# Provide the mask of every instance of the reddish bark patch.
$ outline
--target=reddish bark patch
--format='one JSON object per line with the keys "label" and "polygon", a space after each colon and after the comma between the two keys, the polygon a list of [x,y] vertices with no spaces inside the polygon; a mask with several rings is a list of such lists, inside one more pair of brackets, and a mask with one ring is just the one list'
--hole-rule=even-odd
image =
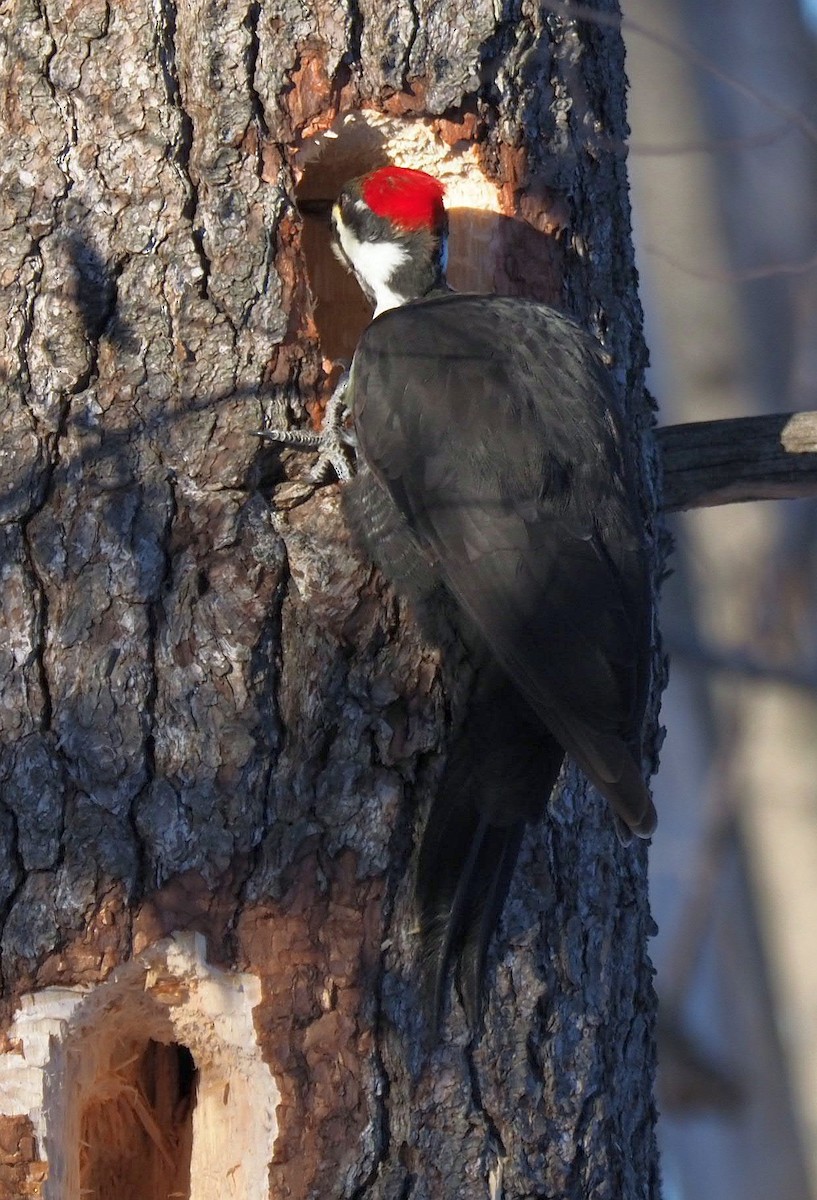
{"label": "reddish bark patch", "polygon": [[135,915],[133,929],[133,952],[138,955],[149,946],[176,931],[192,931],[201,933],[207,938],[207,960],[222,967],[230,961],[226,948],[238,905],[237,893],[241,882],[235,872],[229,872],[217,889],[208,884],[198,872],[192,870],[176,876],[144,902]]}
{"label": "reddish bark patch", "polygon": [[283,217],[278,227],[278,245],[275,258],[275,268],[282,286],[281,309],[290,314],[287,338],[300,334],[305,342],[311,342],[318,338],[311,311],[311,300],[308,289],[307,276],[303,260],[300,225],[289,217]]}
{"label": "reddish bark patch", "polygon": [[467,111],[458,114],[450,119],[441,118],[433,123],[433,127],[442,141],[451,147],[462,141],[478,141],[484,132],[484,125],[475,112]]}
{"label": "reddish bark patch", "polygon": [[130,922],[127,902],[123,886],[115,886],[102,896],[82,931],[65,943],[58,952],[48,956],[38,968],[35,989],[56,985],[67,986],[96,984],[104,980],[117,965],[127,957],[130,938]]}
{"label": "reddish bark patch", "polygon": [[530,174],[526,148],[501,144],[498,161],[492,171],[486,154],[482,154],[482,165],[489,177],[496,179],[500,189],[500,206],[508,220],[500,220],[501,253],[497,255],[498,268],[494,285],[497,293],[521,296],[560,306],[566,267],[561,235],[570,225],[570,209],[564,197]]}
{"label": "reddish bark patch", "polygon": [[270,184],[275,184],[279,182],[284,163],[283,155],[277,145],[270,138],[266,138],[261,141],[261,156],[262,166],[261,177],[264,182]]}
{"label": "reddish bark patch", "polygon": [[391,116],[423,116],[427,115],[426,100],[428,86],[426,80],[417,78],[408,82],[405,89],[386,96],[382,104],[382,111]]}
{"label": "reddish bark patch", "polygon": [[531,227],[552,238],[557,238],[570,226],[570,209],[565,197],[549,188],[538,180],[532,179],[526,193],[519,198],[519,213]]}
{"label": "reddish bark patch", "polygon": [[38,1157],[37,1144],[29,1116],[0,1116],[0,1200],[21,1200],[28,1197],[41,1197],[43,1185],[47,1177],[48,1165]]}
{"label": "reddish bark patch", "polygon": [[313,304],[302,252],[300,224],[285,216],[279,224],[277,232],[277,246],[274,265],[282,287],[281,309],[288,314],[288,325],[284,340],[266,365],[264,381],[273,385],[297,384],[299,393],[306,401],[313,395],[321,373],[317,350],[318,335],[313,316]]}
{"label": "reddish bark patch", "polygon": [[332,83],[326,71],[325,49],[317,43],[302,46],[298,56],[298,63],[290,76],[291,87],[282,97],[282,102],[285,106],[294,132],[303,137],[312,136],[327,124],[332,115]]}
{"label": "reddish bark patch", "polygon": [[118,964],[128,957],[130,942],[130,923],[124,887],[116,885],[101,897],[82,930],[66,938],[57,950],[47,955],[38,964],[27,967],[21,962],[13,979],[9,979],[0,1014],[0,1026],[5,1030],[12,1021],[21,995],[50,986],[92,985],[103,981]]}
{"label": "reddish bark patch", "polygon": [[374,1118],[367,1099],[372,1096],[373,1052],[372,1007],[380,954],[382,879],[357,879],[355,855],[346,851],[330,862],[313,851],[299,863],[283,899],[245,909],[239,920],[238,937],[245,959],[239,966],[261,977],[264,997],[255,1014],[259,1040],[282,1094],[278,1114],[280,1129],[270,1176],[271,1194],[302,1200],[309,1196],[337,1194],[337,1180],[358,1165],[365,1150],[360,1137]]}
{"label": "reddish bark patch", "polygon": [[515,213],[518,192],[524,187],[527,176],[527,153],[524,147],[515,147],[503,143],[500,147],[499,158],[501,193],[501,200],[504,210],[509,214]]}

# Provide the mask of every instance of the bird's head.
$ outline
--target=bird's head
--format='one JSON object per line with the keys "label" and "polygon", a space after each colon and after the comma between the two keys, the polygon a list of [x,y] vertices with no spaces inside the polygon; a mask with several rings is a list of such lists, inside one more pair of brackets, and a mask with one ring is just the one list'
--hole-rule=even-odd
{"label": "bird's head", "polygon": [[444,188],[441,183],[425,172],[387,165],[346,184],[332,209],[332,226],[336,253],[355,274],[361,286],[375,306],[375,315],[424,295],[435,288],[445,286],[447,247],[447,217],[443,201]]}

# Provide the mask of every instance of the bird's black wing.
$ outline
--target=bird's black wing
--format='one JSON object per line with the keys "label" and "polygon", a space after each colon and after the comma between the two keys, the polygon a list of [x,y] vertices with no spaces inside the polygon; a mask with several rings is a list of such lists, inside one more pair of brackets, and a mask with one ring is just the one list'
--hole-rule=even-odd
{"label": "bird's black wing", "polygon": [[371,471],[392,496],[424,554],[433,561],[457,602],[471,617],[494,656],[544,723],[634,832],[647,836],[654,826],[654,812],[636,760],[649,654],[650,614],[645,559],[624,442],[610,383],[592,340],[561,315],[533,302],[453,294],[416,302],[382,314],[365,332],[354,358],[350,388],[360,449]]}

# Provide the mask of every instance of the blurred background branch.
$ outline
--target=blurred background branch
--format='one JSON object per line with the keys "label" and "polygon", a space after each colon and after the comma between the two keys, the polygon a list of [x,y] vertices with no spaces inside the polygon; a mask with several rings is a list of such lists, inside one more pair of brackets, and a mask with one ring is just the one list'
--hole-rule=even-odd
{"label": "blurred background branch", "polygon": [[775,414],[664,426],[655,431],[662,456],[664,484],[663,505],[666,512],[728,504],[740,501],[817,497],[817,412]]}

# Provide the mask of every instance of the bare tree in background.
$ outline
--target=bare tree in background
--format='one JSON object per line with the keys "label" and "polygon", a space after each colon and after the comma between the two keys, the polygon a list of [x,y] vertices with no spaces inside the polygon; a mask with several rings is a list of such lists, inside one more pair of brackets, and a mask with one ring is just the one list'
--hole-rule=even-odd
{"label": "bare tree in background", "polygon": [[[775,1194],[793,1200],[817,1195],[817,1127],[813,933],[815,909],[815,682],[814,502],[724,507],[671,520],[675,571],[662,596],[662,631],[673,661],[663,712],[670,734],[655,792],[662,824],[651,855],[651,900],[661,933],[653,949],[667,1047],[659,1043],[662,1121],[659,1126],[667,1191],[682,1200],[753,1200]],[[778,422],[778,442],[788,411],[817,408],[817,146],[814,44],[798,1],[627,0],[625,12],[632,134],[630,167],[638,222],[636,237],[651,351],[650,385],[660,399],[660,423],[741,416],[756,428]]]}
{"label": "bare tree in background", "polygon": [[[318,415],[328,387],[315,298],[321,289],[295,203],[298,178],[316,194],[339,180],[294,165],[307,139],[348,113],[385,116],[410,137],[428,130],[451,159],[470,153],[502,199],[494,224],[509,288],[565,306],[604,340],[637,440],[649,420],[622,148],[625,135],[623,48],[614,22],[575,21],[568,13],[461,0],[438,4],[153,3],[65,5],[18,0],[5,13],[3,212],[2,568],[0,882],[4,1030],[33,999],[86,988],[83,1075],[69,1053],[45,1067],[46,1087],[81,1078],[63,1127],[42,1144],[30,1115],[0,1102],[0,1195],[240,1196],[226,1144],[222,1179],[197,1175],[197,1118],[218,1054],[202,1028],[182,1037],[170,1018],[199,980],[147,967],[127,1064],[94,1076],[91,1049],[121,1023],[130,1000],[87,1008],[175,934],[201,933],[212,971],[260,981],[252,1029],[279,1095],[268,1196],[381,1198],[536,1197],[625,1200],[658,1195],[652,1094],[654,999],[647,951],[646,850],[619,846],[604,805],[571,770],[544,826],[529,832],[492,958],[484,1033],[472,1038],[454,995],[439,1045],[427,1050],[416,1000],[410,881],[415,835],[440,773],[448,733],[467,703],[467,664],[424,643],[410,615],[350,544],[334,487],[295,486],[253,435],[260,426]],[[353,163],[339,134],[332,171]],[[651,458],[644,477],[644,514],[652,510]],[[170,1023],[148,1027],[160,999]],[[79,1016],[59,1026],[69,1047]]]}

